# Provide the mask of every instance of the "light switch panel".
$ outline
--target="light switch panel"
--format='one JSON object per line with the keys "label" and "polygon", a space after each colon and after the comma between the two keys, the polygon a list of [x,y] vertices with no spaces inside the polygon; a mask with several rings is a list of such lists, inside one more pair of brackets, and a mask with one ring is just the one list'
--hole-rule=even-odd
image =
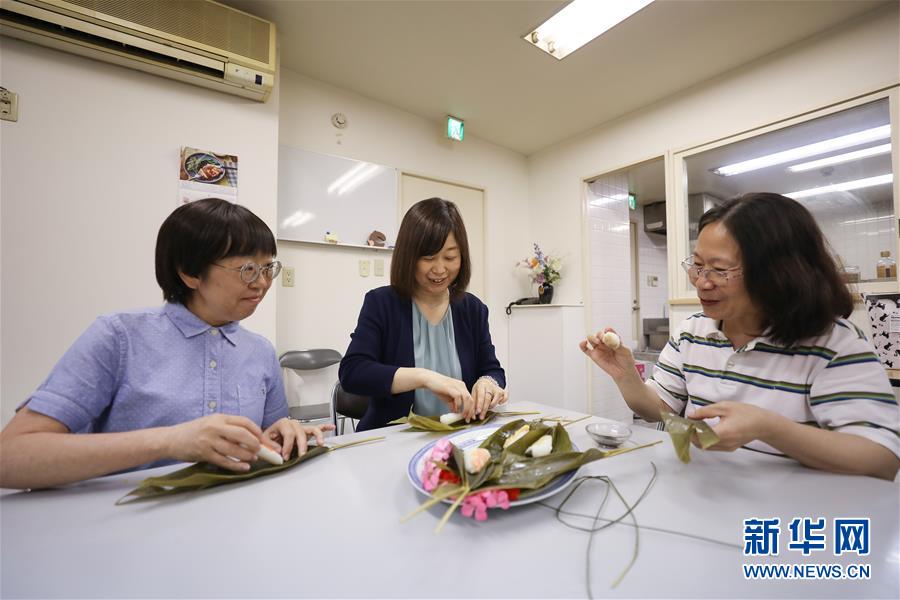
{"label": "light switch panel", "polygon": [[370,260],[359,260],[359,277],[368,277],[370,273]]}
{"label": "light switch panel", "polygon": [[9,91],[4,88],[0,88],[0,119],[14,122],[18,120],[18,94]]}
{"label": "light switch panel", "polygon": [[282,283],[283,287],[293,287],[295,284],[295,271],[293,267],[284,267],[282,271]]}

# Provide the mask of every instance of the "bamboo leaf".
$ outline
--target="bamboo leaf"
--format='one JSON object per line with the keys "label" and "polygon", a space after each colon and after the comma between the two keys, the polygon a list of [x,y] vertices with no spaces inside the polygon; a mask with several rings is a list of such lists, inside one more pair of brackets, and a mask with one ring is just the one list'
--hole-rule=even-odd
{"label": "bamboo leaf", "polygon": [[502,453],[504,449],[503,446],[506,440],[520,428],[525,424],[525,420],[520,419],[509,422],[500,427],[481,443],[480,447],[490,450],[493,459],[497,459]]}
{"label": "bamboo leaf", "polygon": [[458,507],[465,497],[469,494],[470,490],[469,486],[465,486],[455,499],[452,505],[447,510],[435,529],[435,533],[440,533],[443,527],[453,513]]}
{"label": "bamboo leaf", "polygon": [[558,423],[553,429],[552,452],[571,452],[573,448],[570,438],[563,424]]}
{"label": "bamboo leaf", "polygon": [[135,501],[153,499],[193,491],[203,490],[208,488],[266,476],[289,469],[299,464],[328,452],[329,447],[311,446],[305,454],[298,456],[296,448],[292,457],[281,465],[273,465],[260,461],[253,463],[248,472],[233,472],[205,462],[198,463],[161,476],[148,478],[142,481],[140,485],[117,501],[117,506]]}
{"label": "bamboo leaf", "polygon": [[685,464],[690,463],[690,449],[692,437],[696,433],[701,447],[705,449],[719,442],[718,436],[707,423],[701,420],[697,420],[681,417],[669,412],[661,411],[660,415],[666,430],[670,436],[678,458]]}
{"label": "bamboo leaf", "polygon": [[513,454],[524,455],[527,449],[539,439],[545,435],[551,433],[552,428],[538,421],[529,422],[529,431],[522,437],[506,448],[506,452]]}
{"label": "bamboo leaf", "polygon": [[451,425],[444,424],[440,420],[440,416],[435,416],[417,415],[411,410],[408,416],[388,422],[391,424],[408,424],[411,431],[439,432],[452,432],[486,424],[498,416],[498,413],[489,410],[484,419],[473,419],[467,423],[464,420]]}

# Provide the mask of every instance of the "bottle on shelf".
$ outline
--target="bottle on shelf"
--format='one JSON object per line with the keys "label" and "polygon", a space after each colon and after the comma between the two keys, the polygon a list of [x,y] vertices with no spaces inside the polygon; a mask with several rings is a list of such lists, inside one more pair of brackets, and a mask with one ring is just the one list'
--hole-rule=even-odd
{"label": "bottle on shelf", "polygon": [[877,261],[876,272],[877,279],[885,279],[896,278],[897,273],[895,260],[890,256],[891,252],[886,250],[880,253],[881,258]]}

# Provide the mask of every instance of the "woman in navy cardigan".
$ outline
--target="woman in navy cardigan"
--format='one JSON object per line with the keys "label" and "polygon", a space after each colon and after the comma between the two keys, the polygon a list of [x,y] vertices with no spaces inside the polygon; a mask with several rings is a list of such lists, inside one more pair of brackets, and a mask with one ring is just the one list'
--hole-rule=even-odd
{"label": "woman in navy cardigan", "polygon": [[471,270],[466,231],[457,208],[452,202],[437,197],[417,202],[402,219],[391,267],[391,285],[372,290],[366,294],[357,325],[339,369],[340,384],[346,391],[371,398],[367,411],[357,427],[358,431],[386,426],[389,421],[406,416],[414,405],[428,414],[460,412],[467,421],[478,415],[483,417],[490,408],[506,401],[505,374],[495,354],[488,327],[488,309],[478,298],[466,292]]}

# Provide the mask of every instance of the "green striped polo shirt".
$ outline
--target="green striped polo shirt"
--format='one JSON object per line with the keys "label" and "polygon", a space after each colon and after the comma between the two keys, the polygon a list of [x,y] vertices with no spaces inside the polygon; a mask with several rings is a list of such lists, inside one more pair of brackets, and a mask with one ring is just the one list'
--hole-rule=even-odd
{"label": "green striped polo shirt", "polygon": [[[854,324],[839,318],[829,332],[787,348],[766,337],[757,338],[735,350],[715,321],[699,312],[683,321],[663,350],[652,376],[647,382],[674,411],[680,413],[687,403],[686,414],[690,415],[695,408],[726,400],[749,403],[778,413],[796,422],[862,436],[886,447],[900,457],[900,410],[883,367],[866,337]],[[756,439],[745,447],[775,454],[783,454],[766,444]]]}

